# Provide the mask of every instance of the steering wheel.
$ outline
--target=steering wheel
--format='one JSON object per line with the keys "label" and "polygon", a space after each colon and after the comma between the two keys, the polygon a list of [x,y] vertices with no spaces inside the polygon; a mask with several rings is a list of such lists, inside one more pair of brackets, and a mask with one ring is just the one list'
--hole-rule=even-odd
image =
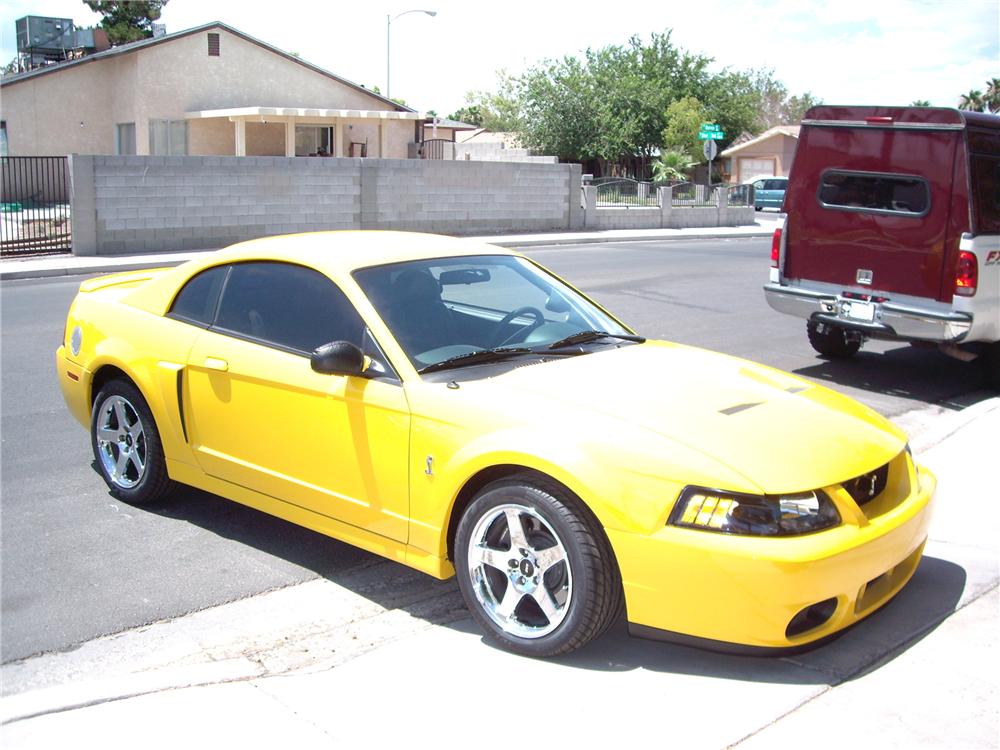
{"label": "steering wheel", "polygon": [[[508,343],[520,333],[529,334],[545,322],[544,314],[536,308],[529,306],[523,306],[512,310],[500,320],[490,335],[490,348],[501,346]],[[514,319],[527,314],[535,320],[525,328],[520,329],[505,338],[501,338],[507,327]]]}

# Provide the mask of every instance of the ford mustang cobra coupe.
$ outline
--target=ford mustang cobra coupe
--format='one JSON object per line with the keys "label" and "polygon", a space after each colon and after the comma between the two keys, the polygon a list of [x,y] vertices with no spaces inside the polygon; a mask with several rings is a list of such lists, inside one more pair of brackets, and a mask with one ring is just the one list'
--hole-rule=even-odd
{"label": "ford mustang cobra coupe", "polygon": [[857,402],[810,382],[751,362],[668,342],[646,340],[565,282],[514,251],[454,238],[390,232],[326,232],[248,241],[169,269],[114,274],[84,281],[69,311],[64,340],[56,355],[57,375],[70,412],[89,428],[96,465],[114,496],[135,505],[157,502],[178,483],[194,486],[369,550],[442,579],[455,575],[470,611],[492,641],[519,654],[548,657],[582,647],[624,614],[634,634],[725,648],[782,650],[819,642],[879,609],[905,585],[918,565],[927,534],[935,477],[913,462],[902,431]]}

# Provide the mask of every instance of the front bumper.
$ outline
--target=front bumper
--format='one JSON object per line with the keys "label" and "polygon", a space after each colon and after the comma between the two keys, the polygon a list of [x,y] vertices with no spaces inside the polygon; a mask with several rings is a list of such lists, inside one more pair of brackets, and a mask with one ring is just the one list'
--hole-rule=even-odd
{"label": "front bumper", "polygon": [[[640,634],[668,631],[702,643],[719,642],[753,648],[790,649],[822,640],[866,617],[891,599],[911,577],[917,568],[927,536],[936,481],[930,472],[907,461],[904,499],[889,510],[869,519],[842,489],[827,488],[844,521],[836,528],[798,537],[766,538],[724,534],[667,526],[649,535],[607,530],[622,573],[629,623]],[[827,600],[835,600],[835,608],[824,622],[807,630],[788,635],[790,622],[802,611]]]}
{"label": "front bumper", "polygon": [[765,296],[769,305],[776,311],[819,322],[860,331],[875,338],[945,342],[959,342],[965,338],[972,327],[973,319],[971,315],[954,312],[944,312],[888,302],[874,304],[874,314],[871,323],[850,317],[846,312],[846,306],[856,301],[834,294],[781,285],[772,282],[764,285]]}

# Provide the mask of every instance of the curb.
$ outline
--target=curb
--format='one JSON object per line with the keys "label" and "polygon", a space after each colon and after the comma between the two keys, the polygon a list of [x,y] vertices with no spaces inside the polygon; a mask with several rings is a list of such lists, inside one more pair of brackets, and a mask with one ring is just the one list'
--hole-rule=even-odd
{"label": "curb", "polygon": [[[675,235],[651,234],[637,234],[633,236],[588,234],[577,237],[555,234],[551,237],[540,235],[526,235],[519,239],[493,236],[468,237],[506,248],[521,248],[550,246],[688,240],[760,238],[771,237],[774,229],[761,228],[753,231],[727,233],[715,232]],[[137,259],[131,261],[113,262],[114,256],[109,256],[106,262],[97,261],[92,264],[71,265],[22,269],[0,267],[0,281],[86,275],[96,273],[110,273],[176,266],[204,252],[213,252],[215,249],[180,252],[176,259],[164,259],[161,253],[156,260],[139,260],[140,256],[130,256]],[[2,265],[16,265],[19,261],[7,261]]]}

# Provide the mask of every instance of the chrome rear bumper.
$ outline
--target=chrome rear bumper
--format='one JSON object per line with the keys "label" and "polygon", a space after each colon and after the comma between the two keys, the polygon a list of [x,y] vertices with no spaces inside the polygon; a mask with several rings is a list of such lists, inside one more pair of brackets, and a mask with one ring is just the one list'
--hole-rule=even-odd
{"label": "chrome rear bumper", "polygon": [[888,302],[876,304],[872,323],[846,317],[846,309],[853,300],[838,295],[769,283],[763,286],[767,303],[776,311],[819,322],[859,331],[874,338],[933,341],[938,342],[958,342],[964,339],[971,329],[973,320],[971,315],[953,312],[943,312]]}

